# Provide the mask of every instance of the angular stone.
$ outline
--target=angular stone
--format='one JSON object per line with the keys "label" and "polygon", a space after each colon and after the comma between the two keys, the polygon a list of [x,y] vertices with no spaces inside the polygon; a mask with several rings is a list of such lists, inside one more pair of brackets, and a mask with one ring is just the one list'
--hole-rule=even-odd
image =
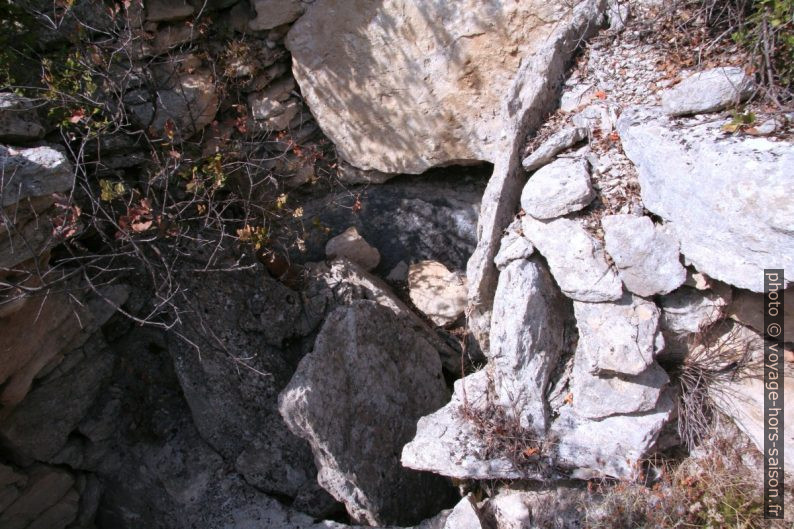
{"label": "angular stone", "polygon": [[753,78],[745,73],[741,67],[722,67],[695,73],[672,88],[664,91],[661,95],[663,109],[668,115],[675,116],[719,111],[733,105],[738,105],[753,95],[756,88]]}
{"label": "angular stone", "polygon": [[511,261],[500,275],[493,309],[491,330],[490,369],[494,376],[495,403],[510,411],[517,410],[521,413],[519,419],[521,427],[542,434],[547,430],[549,413],[545,399],[550,374],[556,367],[566,345],[565,334],[565,324],[571,315],[570,302],[562,295],[550,274],[539,258]]}
{"label": "angular stone", "polygon": [[499,250],[494,259],[494,263],[501,272],[512,261],[530,258],[534,251],[534,246],[524,237],[520,219],[516,219],[511,223],[502,239]]}
{"label": "angular stone", "polygon": [[525,477],[524,471],[516,468],[512,460],[505,454],[494,453],[487,447],[487,440],[480,435],[466,416],[467,411],[485,411],[494,405],[488,389],[493,379],[486,368],[456,381],[452,398],[447,405],[435,412],[420,419],[416,426],[416,435],[412,441],[403,447],[401,460],[403,466],[414,469],[427,471],[458,479],[515,479]]}
{"label": "angular stone", "polygon": [[440,408],[448,398],[438,353],[421,330],[414,327],[408,318],[396,317],[391,311],[372,302],[359,301],[330,313],[317,339],[313,351],[302,359],[291,381],[279,396],[279,410],[292,431],[310,442],[319,471],[318,482],[345,506],[353,519],[371,524],[388,523],[408,524],[417,522],[435,512],[447,502],[449,487],[440,477],[404,469],[400,464],[398,452],[414,436],[416,419]]}
{"label": "angular stone", "polygon": [[612,267],[608,264],[601,243],[585,231],[583,227],[573,220],[561,218],[546,222],[537,220],[529,216],[524,216],[522,220],[524,234],[547,260],[552,274],[565,295],[577,301],[598,302],[619,300],[623,294],[622,282]]}
{"label": "angular stone", "polygon": [[553,219],[584,208],[595,198],[596,194],[592,187],[588,163],[582,159],[560,158],[540,169],[532,175],[524,188],[521,197],[521,206],[526,213],[537,219]]}
{"label": "angular stone", "polygon": [[486,501],[483,510],[494,519],[498,529],[536,529],[547,528],[574,529],[583,525],[584,517],[581,507],[592,501],[586,488],[576,483],[552,482],[534,487],[530,490],[516,490],[506,487]]}
{"label": "angular stone", "polygon": [[264,90],[249,94],[248,99],[248,104],[254,120],[264,120],[277,115],[283,111],[283,103],[289,98],[291,93],[296,87],[294,80],[291,76],[285,76],[271,83]]}
{"label": "angular stone", "polygon": [[652,303],[628,293],[619,301],[599,303],[573,302],[579,335],[579,347],[576,355],[584,355],[589,372],[596,375],[638,375],[651,366],[656,352],[662,349],[664,342],[659,329],[660,310]]}
{"label": "angular stone", "polygon": [[592,133],[599,130],[603,134],[608,133],[614,129],[617,119],[617,112],[616,107],[603,103],[592,103],[575,114],[570,118],[574,125]]}
{"label": "angular stone", "polygon": [[253,6],[256,11],[256,18],[249,22],[249,27],[251,30],[258,31],[268,30],[295,21],[304,11],[304,3],[300,0],[253,0]]}
{"label": "angular stone", "polygon": [[452,272],[441,263],[436,261],[422,261],[409,266],[408,277],[409,296],[417,309],[428,317],[438,326],[444,326],[455,322],[463,315],[466,305],[467,297],[466,280],[464,274]]}
{"label": "angular stone", "polygon": [[533,171],[551,162],[558,154],[583,141],[587,138],[587,128],[574,127],[562,130],[552,135],[539,146],[528,156],[522,161],[522,165],[526,171]]}
{"label": "angular stone", "polygon": [[[504,101],[515,94],[510,90],[520,66],[533,69],[532,89],[538,96],[548,85],[559,82],[545,64],[564,62],[576,46],[557,47],[560,37],[568,38],[568,32],[581,36],[577,10],[569,10],[558,4],[534,0],[522,3],[468,0],[455,6],[441,0],[420,4],[404,0],[359,4],[355,10],[342,0],[309,4],[307,11],[292,27],[285,42],[292,53],[294,74],[314,115],[344,160],[362,169],[386,172],[419,174],[431,167],[463,161],[481,160],[494,161],[514,138],[504,136],[504,122],[514,120],[515,109]],[[440,31],[437,20],[445,21]]]}
{"label": "angular stone", "polygon": [[329,259],[340,258],[345,258],[361,265],[364,269],[368,271],[377,267],[380,261],[380,254],[377,249],[368,244],[358,232],[355,227],[350,227],[341,234],[330,239],[326,245],[325,250],[326,254]]}
{"label": "angular stone", "polygon": [[46,131],[42,122],[36,112],[35,102],[29,99],[10,92],[0,92],[0,140],[12,142],[34,140],[43,137]]}
{"label": "angular stone", "polygon": [[638,168],[643,202],[646,208],[664,219],[681,244],[681,253],[700,271],[715,279],[756,292],[763,292],[763,269],[783,268],[787,278],[794,277],[794,202],[790,200],[789,190],[794,188],[794,146],[790,142],[740,136],[725,137],[718,123],[710,122],[692,125],[675,125],[655,112],[631,109],[622,113],[618,126],[624,150]]}
{"label": "angular stone", "polygon": [[638,463],[646,457],[654,445],[663,427],[670,418],[675,405],[672,398],[665,392],[659,400],[657,406],[648,413],[627,415],[615,415],[599,420],[591,420],[578,415],[572,406],[564,406],[560,411],[560,415],[552,427],[552,434],[556,440],[555,456],[562,465],[573,470],[572,476],[581,479],[588,479],[607,476],[622,479],[635,479],[642,469]]}
{"label": "angular stone", "polygon": [[622,214],[604,216],[601,221],[604,232],[606,250],[617,267],[619,275],[628,290],[641,296],[647,297],[659,294],[667,294],[682,285],[686,279],[686,270],[680,262],[679,244],[676,238],[655,225],[649,217],[640,217]]}
{"label": "angular stone", "polygon": [[[748,376],[725,377],[708,387],[709,395],[716,407],[732,419],[737,426],[751,439],[759,451],[763,452],[765,432],[764,427],[765,386],[763,376]],[[712,337],[711,348],[726,350],[735,349],[739,355],[746,353],[759,364],[764,358],[764,342],[762,336],[747,327],[737,323],[719,329],[719,335]],[[779,436],[783,446],[783,465],[787,473],[794,470],[794,446],[794,413],[789,405],[779,412],[784,427]],[[781,400],[785,395],[787,400],[794,390],[794,378],[782,375],[777,381],[776,389]],[[730,356],[723,359],[726,364],[731,361]],[[692,353],[697,356],[698,351]]]}
{"label": "angular stone", "polygon": [[575,357],[571,391],[573,395],[573,408],[579,416],[590,419],[602,419],[610,416],[649,412],[655,408],[663,388],[670,380],[665,371],[655,362],[636,376],[617,375],[611,376],[595,376],[590,371],[591,361],[581,343]]}

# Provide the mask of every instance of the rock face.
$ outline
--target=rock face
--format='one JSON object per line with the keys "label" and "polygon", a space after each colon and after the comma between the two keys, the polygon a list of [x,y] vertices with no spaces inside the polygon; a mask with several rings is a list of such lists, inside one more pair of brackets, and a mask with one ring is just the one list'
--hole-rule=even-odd
{"label": "rock face", "polygon": [[560,158],[539,170],[533,174],[524,188],[521,197],[521,206],[525,212],[537,219],[553,219],[584,208],[596,197],[590,179],[589,167],[587,161],[580,159]]}
{"label": "rock face", "polygon": [[416,308],[426,315],[437,325],[442,326],[453,323],[463,315],[466,305],[467,296],[466,281],[464,274],[451,272],[442,263],[434,261],[421,261],[410,266],[408,272],[409,295]]}
{"label": "rock face", "polygon": [[345,258],[357,263],[368,271],[376,268],[380,261],[380,255],[377,249],[368,244],[361,236],[355,227],[350,227],[341,234],[329,240],[325,247],[326,254],[329,259],[340,258]]}
{"label": "rock face", "polygon": [[662,105],[664,110],[668,115],[675,116],[718,111],[740,103],[751,97],[755,89],[755,81],[740,68],[735,67],[716,68],[693,74],[674,87],[662,92]]}
{"label": "rock face", "polygon": [[588,132],[587,128],[574,127],[572,128],[564,129],[554,134],[546,140],[539,146],[527,157],[521,162],[524,169],[528,171],[533,171],[552,161],[556,155],[577,144],[585,140]]}
{"label": "rock face", "polygon": [[[523,58],[539,54],[549,59],[548,39],[560,26],[570,25],[571,13],[557,4],[535,0],[521,3],[492,0],[481,2],[470,0],[453,5],[441,0],[419,4],[404,0],[359,3],[353,8],[342,0],[327,0],[310,4],[305,15],[295,23],[287,37],[287,46],[292,53],[294,74],[309,105],[325,133],[337,147],[342,158],[356,167],[394,173],[418,173],[442,164],[476,160],[494,161],[504,141],[502,105]],[[537,86],[546,83],[553,72],[533,67]]]}
{"label": "rock face", "polygon": [[622,283],[617,274],[608,263],[601,244],[575,221],[564,218],[544,222],[525,215],[523,223],[524,234],[547,260],[553,276],[566,296],[578,301],[596,302],[613,301],[620,299],[623,292]]}
{"label": "rock face", "polygon": [[304,357],[291,381],[279,397],[279,410],[292,431],[310,442],[319,469],[318,482],[345,505],[353,519],[371,524],[396,523],[406,525],[420,520],[436,512],[447,502],[449,488],[442,478],[401,468],[398,453],[413,436],[417,419],[440,408],[449,397],[441,373],[441,365],[437,351],[420,330],[415,329],[408,318],[396,318],[392,312],[372,302],[361,301],[331,313],[317,338],[313,352]]}
{"label": "rock face", "polygon": [[36,114],[35,103],[28,99],[13,93],[4,92],[0,94],[0,140],[13,142],[33,140],[43,137],[45,133],[45,129],[41,121]]}
{"label": "rock face", "polygon": [[646,208],[663,218],[681,244],[681,253],[701,272],[721,281],[756,292],[763,292],[763,268],[783,268],[787,277],[794,277],[794,203],[790,200],[789,191],[794,185],[794,149],[790,143],[771,141],[763,138],[723,137],[718,122],[674,127],[670,121],[654,113],[635,109],[624,112],[619,121],[618,127],[625,151],[638,168],[643,201]]}
{"label": "rock face", "polygon": [[608,215],[601,220],[604,232],[606,251],[612,258],[627,289],[636,294],[646,297],[661,294],[666,294],[679,287],[686,280],[686,270],[680,262],[678,241],[672,236],[653,224],[650,218],[630,215]]}

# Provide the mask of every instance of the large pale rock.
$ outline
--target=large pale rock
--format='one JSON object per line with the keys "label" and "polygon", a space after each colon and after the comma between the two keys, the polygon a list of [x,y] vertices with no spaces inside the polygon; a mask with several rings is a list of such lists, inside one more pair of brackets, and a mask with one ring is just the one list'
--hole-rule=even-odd
{"label": "large pale rock", "polygon": [[659,327],[660,311],[654,303],[627,293],[620,301],[599,303],[574,302],[574,310],[579,331],[579,348],[576,355],[583,355],[587,362],[587,368],[594,375],[638,375],[651,366],[656,352],[662,348],[664,343]]}
{"label": "large pale rock", "polygon": [[467,265],[467,275],[469,282],[469,305],[467,319],[470,331],[482,350],[487,350],[489,346],[488,337],[493,300],[498,274],[494,261],[505,229],[510,223],[518,208],[521,191],[526,180],[521,161],[527,136],[541,125],[543,118],[557,103],[560,80],[565,77],[565,69],[573,52],[580,44],[597,30],[599,18],[605,6],[604,0],[587,0],[575,6],[566,22],[558,25],[547,39],[542,50],[523,62],[501,108],[505,115],[501,125],[505,130],[505,141],[494,160],[494,170],[483,195],[478,230],[478,244]]}
{"label": "large pale rock", "polygon": [[417,419],[440,408],[448,398],[438,353],[421,329],[416,329],[408,318],[395,316],[391,311],[372,302],[362,301],[336,310],[328,316],[311,353],[304,357],[291,381],[279,397],[279,410],[292,431],[310,442],[319,471],[318,482],[345,506],[353,519],[371,524],[390,523],[410,524],[438,511],[448,496],[448,485],[439,477],[404,469],[400,464],[398,453],[413,436]]}
{"label": "large pale rock", "polygon": [[483,438],[466,415],[467,411],[486,411],[493,406],[493,396],[488,392],[493,379],[487,368],[455,381],[453,396],[449,403],[437,411],[420,419],[416,426],[416,435],[412,441],[404,446],[401,457],[402,465],[409,468],[428,471],[458,479],[514,479],[525,477],[525,473],[515,465],[507,454],[496,453],[488,447],[488,440]]}
{"label": "large pale rock", "polygon": [[437,325],[442,326],[453,323],[463,315],[466,305],[467,297],[466,280],[464,274],[452,272],[440,262],[434,261],[422,261],[409,266],[408,275],[409,296],[414,305]]}
{"label": "large pale rock", "polygon": [[355,227],[350,227],[342,233],[330,239],[326,245],[325,249],[326,255],[329,259],[340,258],[345,258],[361,265],[364,269],[368,271],[376,268],[380,261],[380,254],[377,249],[373,247],[360,235]]}
{"label": "large pale rock", "polygon": [[664,91],[661,95],[663,109],[668,114],[674,116],[718,111],[733,105],[737,105],[752,96],[755,89],[755,84],[753,78],[745,73],[741,67],[724,67],[711,69],[696,73],[687,78],[674,87]]}
{"label": "large pale rock", "polygon": [[253,6],[256,11],[256,18],[249,22],[250,29],[256,31],[271,29],[294,21],[304,12],[304,3],[300,0],[253,0]]}
{"label": "large pale rock", "polygon": [[529,490],[515,490],[505,487],[485,503],[484,510],[495,520],[497,529],[541,529],[545,528],[570,529],[581,527],[585,514],[585,507],[591,500],[586,488],[574,483],[547,483]]}
{"label": "large pale rock", "polygon": [[551,162],[560,153],[586,139],[588,132],[586,128],[578,127],[572,127],[560,131],[554,134],[547,139],[522,161],[522,165],[526,171],[533,171]]}
{"label": "large pale rock", "polygon": [[794,277],[794,203],[790,198],[790,190],[794,185],[794,147],[790,142],[740,136],[725,137],[721,132],[719,123],[709,122],[703,124],[676,126],[658,113],[634,109],[623,112],[618,125],[624,149],[638,169],[643,202],[646,208],[664,219],[681,244],[681,253],[701,272],[721,281],[756,292],[763,292],[763,269],[783,268],[787,278]]}
{"label": "large pale rock", "polygon": [[589,168],[587,161],[582,159],[561,158],[543,167],[531,176],[521,195],[521,206],[525,212],[537,219],[552,219],[585,208],[596,196],[591,184]]}
{"label": "large pale rock", "polygon": [[12,142],[33,140],[43,137],[46,131],[44,126],[36,111],[34,101],[10,92],[0,92],[0,140]]}
{"label": "large pale rock", "polygon": [[635,479],[641,471],[640,461],[647,456],[654,445],[663,427],[670,418],[675,406],[673,400],[668,394],[664,392],[655,408],[645,414],[615,415],[603,419],[593,420],[582,417],[570,406],[563,407],[552,428],[552,433],[557,441],[556,458],[573,471],[572,477],[584,479],[607,476],[623,479]]}
{"label": "large pale rock", "polygon": [[665,371],[655,362],[638,375],[634,376],[617,375],[609,376],[594,376],[589,370],[592,361],[580,344],[575,357],[572,387],[574,409],[579,416],[590,419],[600,419],[613,416],[649,412],[655,408],[663,389],[669,383],[669,378]]}
{"label": "large pale rock", "polygon": [[680,262],[679,251],[679,244],[676,238],[655,225],[649,217],[640,217],[622,214],[605,216],[601,221],[604,232],[606,250],[617,267],[619,275],[628,290],[641,296],[647,297],[659,294],[666,294],[682,285],[686,279],[686,270]]}
{"label": "large pale rock", "polygon": [[608,263],[601,244],[578,223],[570,219],[562,218],[544,222],[527,215],[523,219],[524,234],[547,260],[553,276],[565,295],[577,301],[598,302],[619,300],[623,293],[622,283],[616,272]]}
{"label": "large pale rock", "polygon": [[[764,332],[764,309],[765,295],[742,290],[735,292],[731,302],[726,311],[733,319],[760,332]],[[794,289],[789,289],[783,293],[784,302],[779,308],[783,315],[783,342],[794,342]]]}
{"label": "large pale rock", "polygon": [[[485,2],[470,0],[454,4],[441,0],[419,3],[403,0],[387,0],[383,2],[359,2],[353,7],[341,0],[327,0],[309,4],[305,15],[294,24],[285,41],[293,56],[293,71],[312,112],[344,160],[360,168],[393,173],[421,173],[431,167],[456,162],[476,160],[496,161],[509,138],[504,136],[505,121],[514,121],[516,108],[504,108],[506,97],[514,97],[511,88],[524,59],[532,56],[533,91],[537,95],[556,80],[557,61],[565,61],[574,50],[556,48],[561,36],[570,31],[578,38],[583,32],[576,23],[575,12],[562,4],[534,0],[519,3],[490,0]],[[533,110],[540,112],[543,105],[536,101]],[[552,62],[555,69],[543,68]]]}
{"label": "large pale rock", "polygon": [[490,367],[494,375],[495,403],[509,410],[518,410],[521,414],[519,418],[522,427],[543,434],[547,430],[549,413],[545,399],[549,378],[565,348],[565,322],[571,315],[570,302],[562,295],[550,274],[539,258],[528,260],[517,260],[510,263],[501,273],[495,297],[491,329],[492,346],[489,353]]}

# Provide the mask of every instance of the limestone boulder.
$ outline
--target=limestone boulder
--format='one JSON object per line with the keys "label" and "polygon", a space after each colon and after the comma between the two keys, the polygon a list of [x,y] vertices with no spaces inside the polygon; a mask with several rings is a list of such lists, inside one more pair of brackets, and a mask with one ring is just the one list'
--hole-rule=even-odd
{"label": "limestone boulder", "polygon": [[547,260],[552,274],[565,295],[577,301],[593,302],[616,301],[623,296],[623,286],[618,274],[608,263],[601,243],[590,234],[576,221],[565,218],[560,218],[544,222],[527,215],[522,218],[524,234]]}
{"label": "limestone boulder", "polygon": [[534,171],[549,163],[560,153],[587,139],[588,132],[587,128],[573,127],[564,129],[552,135],[542,143],[528,156],[522,161],[522,165],[526,171]]}
{"label": "limestone boulder", "polygon": [[292,431],[310,442],[319,471],[318,482],[345,506],[353,519],[371,524],[395,523],[405,525],[418,522],[441,509],[449,498],[450,488],[442,478],[405,469],[400,464],[399,454],[403,446],[413,438],[417,419],[442,407],[449,397],[441,372],[439,354],[422,330],[414,327],[410,319],[401,317],[374,302],[360,301],[336,310],[328,316],[311,353],[304,357],[291,381],[279,396],[279,411]]}
{"label": "limestone boulder", "polygon": [[519,421],[522,427],[542,434],[548,429],[549,411],[544,398],[551,373],[556,367],[566,347],[565,330],[566,320],[571,318],[570,302],[562,294],[548,271],[539,258],[512,261],[501,273],[495,297],[491,328],[492,347],[489,352],[490,368],[494,376],[495,404],[520,413]]}
{"label": "limestone boulder", "polygon": [[503,107],[524,58],[533,57],[534,91],[553,81],[553,72],[539,66],[545,61],[565,60],[552,43],[575,24],[575,12],[562,4],[535,0],[519,3],[496,0],[480,1],[468,0],[454,5],[441,0],[419,3],[402,0],[358,3],[355,8],[340,0],[328,0],[308,4],[306,13],[294,24],[285,41],[293,56],[293,71],[312,112],[345,161],[365,170],[375,169],[387,173],[421,173],[434,166],[476,160],[495,161],[505,143],[514,141],[503,136],[504,120],[511,120],[515,109]]}
{"label": "limestone boulder", "polygon": [[618,127],[625,152],[638,169],[644,207],[663,218],[681,245],[681,253],[699,271],[715,279],[755,292],[763,292],[763,270],[770,268],[784,269],[786,278],[794,277],[794,201],[790,200],[789,191],[794,185],[794,143],[744,136],[725,136],[716,122],[674,124],[656,111],[629,109],[621,115]]}
{"label": "limestone boulder", "polygon": [[662,349],[664,342],[659,326],[660,311],[654,303],[627,293],[620,301],[599,303],[574,302],[574,308],[579,334],[580,345],[577,353],[587,359],[589,372],[599,375],[638,375],[647,369],[653,362],[656,352]]}
{"label": "limestone boulder", "polygon": [[583,209],[595,198],[596,194],[591,184],[589,166],[586,160],[582,159],[560,158],[536,171],[530,178],[523,190],[521,197],[521,206],[526,213],[537,219],[550,219],[562,216]]}
{"label": "limestone boulder", "polygon": [[409,266],[408,275],[409,297],[418,310],[424,314],[437,325],[444,326],[455,322],[463,315],[466,305],[467,297],[466,280],[465,275],[451,271],[441,263],[436,261],[420,261]]}
{"label": "limestone boulder", "polygon": [[686,270],[680,262],[679,243],[675,237],[653,223],[649,217],[641,217],[630,215],[607,215],[601,221],[604,232],[606,250],[612,259],[624,284],[629,291],[644,297],[669,293],[683,284],[687,276]]}
{"label": "limestone boulder", "polygon": [[731,105],[738,105],[753,95],[756,88],[753,78],[745,73],[743,69],[738,67],[723,67],[705,70],[691,75],[672,88],[661,93],[663,110],[671,116],[677,116],[718,111],[727,108]]}
{"label": "limestone boulder", "polygon": [[359,233],[356,227],[350,227],[342,233],[330,239],[327,243],[325,248],[326,256],[330,259],[341,258],[345,258],[358,264],[368,271],[377,267],[380,261],[380,254],[377,249],[371,246]]}
{"label": "limestone boulder", "polygon": [[662,429],[669,420],[675,407],[674,401],[668,393],[663,393],[655,407],[646,412],[627,415],[619,414],[596,420],[585,418],[578,414],[573,406],[564,406],[560,411],[560,415],[552,427],[551,434],[556,440],[556,459],[572,470],[572,478],[587,479],[608,476],[621,479],[636,479],[641,469],[638,463],[651,452]]}

